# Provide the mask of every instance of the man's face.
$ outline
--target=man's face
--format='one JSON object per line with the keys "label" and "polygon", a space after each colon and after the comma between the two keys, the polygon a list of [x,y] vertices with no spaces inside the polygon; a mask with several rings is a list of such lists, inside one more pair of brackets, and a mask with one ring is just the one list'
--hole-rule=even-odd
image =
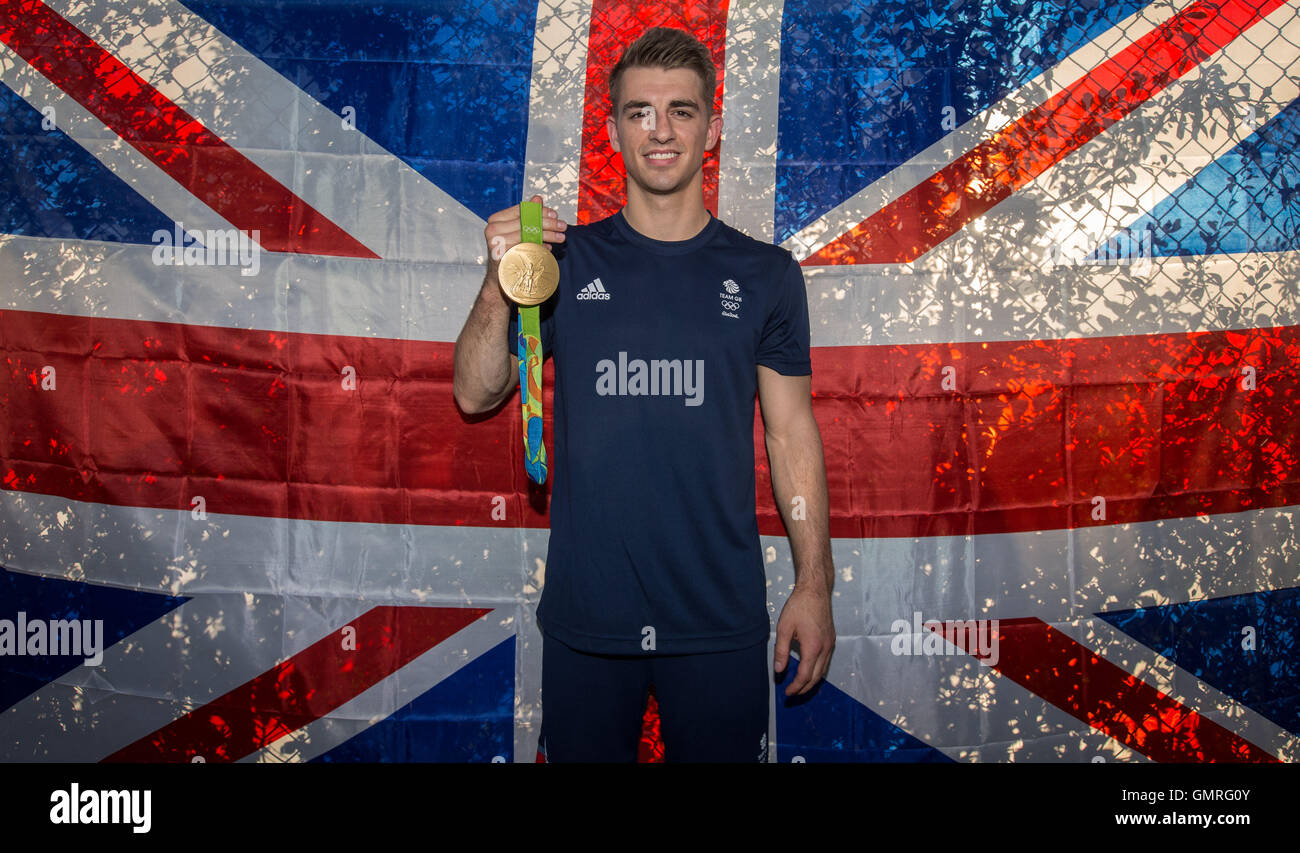
{"label": "man's face", "polygon": [[701,173],[704,152],[717,144],[721,130],[721,115],[709,115],[708,105],[701,100],[702,83],[699,74],[688,68],[663,69],[634,67],[626,70],[620,80],[621,103],[617,105],[618,113],[607,118],[607,130],[614,150],[622,153],[628,179],[648,193],[666,195],[686,191]]}

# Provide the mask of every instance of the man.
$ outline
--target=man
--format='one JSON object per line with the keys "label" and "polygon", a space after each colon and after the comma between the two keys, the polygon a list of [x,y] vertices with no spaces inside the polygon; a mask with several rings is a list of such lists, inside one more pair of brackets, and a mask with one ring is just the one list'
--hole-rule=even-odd
{"label": "man", "polygon": [[[785,672],[792,640],[799,643],[800,661],[786,695],[808,692],[825,676],[835,639],[829,600],[833,583],[823,451],[811,405],[808,313],[801,269],[787,250],[751,239],[721,222],[703,206],[702,157],[720,141],[721,117],[713,111],[716,69],[706,48],[684,31],[654,27],[629,47],[610,74],[609,139],[627,167],[627,204],[605,220],[572,228],[544,207],[543,238],[560,263],[560,288],[541,308],[541,343],[555,363],[551,537],[538,619],[543,635],[543,719],[539,747],[547,760],[635,761],[647,691],[653,686],[660,710],[666,761],[766,761],[768,701],[766,581],[755,516],[753,400],[759,398],[774,489],[792,544],[797,580],[778,622],[773,668]],[[490,257],[484,284],[455,348],[455,398],[465,412],[489,411],[512,393],[519,376],[514,350],[517,316],[500,291],[495,269],[503,251],[521,240],[518,206],[491,215],[485,231]]]}

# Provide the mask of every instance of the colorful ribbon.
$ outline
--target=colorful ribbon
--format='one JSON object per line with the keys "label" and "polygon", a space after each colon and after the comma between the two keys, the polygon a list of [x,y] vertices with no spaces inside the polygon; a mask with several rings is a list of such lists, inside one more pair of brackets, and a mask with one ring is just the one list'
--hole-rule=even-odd
{"label": "colorful ribbon", "polygon": [[[543,437],[542,368],[544,355],[541,338],[539,306],[519,306],[519,319],[517,341],[522,406],[525,465],[529,478],[540,485],[546,481],[547,463]],[[542,208],[541,203],[526,201],[520,204],[522,242],[542,243]]]}

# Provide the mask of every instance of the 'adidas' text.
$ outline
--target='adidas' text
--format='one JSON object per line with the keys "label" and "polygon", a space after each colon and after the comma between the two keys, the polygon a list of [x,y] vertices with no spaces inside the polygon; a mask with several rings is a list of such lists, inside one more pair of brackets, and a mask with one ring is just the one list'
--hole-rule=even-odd
{"label": "'adidas' text", "polygon": [[578,300],[608,300],[611,298],[609,293],[604,288],[599,277],[597,277],[584,288],[575,295]]}

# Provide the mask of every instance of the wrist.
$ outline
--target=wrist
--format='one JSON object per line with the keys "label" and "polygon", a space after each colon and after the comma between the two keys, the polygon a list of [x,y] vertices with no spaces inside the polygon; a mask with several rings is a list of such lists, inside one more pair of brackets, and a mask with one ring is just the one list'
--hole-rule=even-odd
{"label": "wrist", "polygon": [[822,597],[829,599],[832,592],[834,580],[834,571],[832,566],[825,565],[814,568],[806,568],[796,573],[796,578],[792,593]]}
{"label": "wrist", "polygon": [[497,265],[494,261],[487,270],[480,292],[480,296],[509,307],[511,304],[506,296],[497,276]]}

